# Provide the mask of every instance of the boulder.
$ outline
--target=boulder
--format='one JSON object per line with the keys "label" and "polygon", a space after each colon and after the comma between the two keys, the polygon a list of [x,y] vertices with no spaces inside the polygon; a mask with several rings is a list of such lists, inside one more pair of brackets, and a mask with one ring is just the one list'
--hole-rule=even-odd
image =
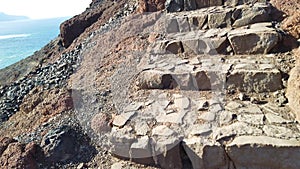
{"label": "boulder", "polygon": [[42,151],[41,151],[39,146],[34,143],[30,143],[26,145],[22,144],[18,142],[13,142],[9,144],[8,144],[6,149],[3,152],[0,158],[0,164],[2,168],[24,168],[37,169],[38,167],[38,162],[41,162],[43,155]]}
{"label": "boulder", "polygon": [[253,3],[260,2],[265,3],[268,1],[266,0],[225,0],[224,3],[224,5],[231,6],[235,6],[244,4],[249,3]]}
{"label": "boulder", "polygon": [[300,165],[300,161],[298,160],[300,153],[300,145],[299,141],[293,140],[286,140],[280,139],[264,136],[241,136],[234,139],[232,143],[231,143],[226,147],[228,156],[234,163],[236,168],[282,168],[297,169]]}
{"label": "boulder", "polygon": [[250,26],[250,29],[244,28],[236,29],[230,32],[229,31],[228,38],[230,43],[233,48],[235,54],[267,54],[274,47],[275,47],[280,40],[280,36],[278,32],[274,28],[266,27],[265,24],[256,24]]}
{"label": "boulder", "polygon": [[268,5],[258,3],[253,6],[254,7],[247,6],[240,8],[235,11],[236,19],[234,23],[233,22],[233,27],[239,27],[260,22],[266,22],[270,21],[270,19],[271,7]]}
{"label": "boulder", "polygon": [[162,10],[165,8],[165,1],[167,0],[140,0],[139,3],[138,11],[141,13],[146,12],[154,12]]}
{"label": "boulder", "polygon": [[222,1],[223,0],[166,0],[165,7],[166,5],[166,9],[170,12],[173,12],[186,11],[198,9],[207,7],[216,6],[220,6],[223,4]]}
{"label": "boulder", "polygon": [[138,78],[137,83],[140,89],[166,89],[170,87],[172,79],[172,76],[161,71],[155,70],[149,70],[141,72]]}
{"label": "boulder", "polygon": [[241,91],[251,92],[255,92],[259,93],[264,92],[280,90],[283,87],[281,78],[282,78],[280,71],[276,69],[268,70],[258,70],[254,68],[254,69],[250,70],[242,69],[236,69],[231,72],[227,77],[227,80],[226,85],[228,89],[231,89],[236,88]]}

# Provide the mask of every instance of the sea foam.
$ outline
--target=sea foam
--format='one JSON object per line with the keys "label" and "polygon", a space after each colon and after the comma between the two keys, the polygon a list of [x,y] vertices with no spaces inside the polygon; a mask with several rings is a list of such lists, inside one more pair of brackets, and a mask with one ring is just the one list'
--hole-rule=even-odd
{"label": "sea foam", "polygon": [[32,34],[12,34],[8,35],[0,35],[0,40],[7,39],[18,38],[27,37],[31,35]]}

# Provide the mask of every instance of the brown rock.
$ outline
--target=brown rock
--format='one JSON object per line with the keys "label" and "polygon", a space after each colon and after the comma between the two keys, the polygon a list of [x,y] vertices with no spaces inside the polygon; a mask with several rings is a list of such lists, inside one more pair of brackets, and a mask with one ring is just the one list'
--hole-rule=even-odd
{"label": "brown rock", "polygon": [[165,0],[139,0],[139,4],[138,11],[139,13],[150,12],[154,12],[162,10],[165,8]]}
{"label": "brown rock", "polygon": [[[295,67],[291,70],[290,77],[288,81],[287,93],[287,97],[289,101],[289,106],[293,111],[296,115],[297,120],[300,121],[300,92],[299,94],[300,86],[300,65],[299,60]],[[299,50],[300,52],[300,49]]]}
{"label": "brown rock", "polygon": [[94,132],[98,133],[107,132],[111,130],[111,127],[109,125],[109,119],[106,114],[100,113],[96,115],[95,115],[92,120],[91,123],[91,127],[94,131]]}
{"label": "brown rock", "polygon": [[125,1],[121,1],[117,3],[113,1],[103,1],[99,3],[95,1],[90,5],[91,7],[82,13],[64,22],[60,25],[60,35],[64,47],[69,47],[75,39],[79,37],[85,30],[99,20],[103,20],[102,24],[104,23],[116,13],[120,7],[124,5]]}
{"label": "brown rock", "polygon": [[42,156],[40,155],[42,154],[38,153],[38,146],[33,143],[31,143],[27,145],[26,146],[17,142],[16,142],[8,145],[7,149],[4,151],[0,159],[0,163],[1,167],[6,168],[17,168],[21,169],[25,168],[32,169],[36,169],[37,167],[37,159]]}
{"label": "brown rock", "polygon": [[[271,0],[270,2],[278,9],[277,13],[283,12],[280,14],[284,13],[286,17],[284,21],[283,19],[282,28],[286,31],[287,31],[293,36],[296,38],[300,38],[300,15],[299,11],[300,5],[299,0]],[[282,18],[281,19],[282,21]]]}
{"label": "brown rock", "polygon": [[13,138],[3,137],[5,138],[1,138],[0,141],[0,157],[10,143],[14,142],[16,140],[11,139]]}

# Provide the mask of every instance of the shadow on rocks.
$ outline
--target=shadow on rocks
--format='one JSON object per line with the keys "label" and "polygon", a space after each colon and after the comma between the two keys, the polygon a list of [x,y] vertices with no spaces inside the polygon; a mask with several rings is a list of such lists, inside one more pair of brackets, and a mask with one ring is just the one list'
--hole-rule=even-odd
{"label": "shadow on rocks", "polygon": [[41,146],[44,152],[45,156],[45,165],[50,166],[61,164],[76,163],[84,163],[89,161],[95,156],[97,152],[95,148],[91,144],[90,140],[87,136],[82,133],[81,129],[76,129],[69,126],[61,126],[57,128],[49,131],[42,139]]}

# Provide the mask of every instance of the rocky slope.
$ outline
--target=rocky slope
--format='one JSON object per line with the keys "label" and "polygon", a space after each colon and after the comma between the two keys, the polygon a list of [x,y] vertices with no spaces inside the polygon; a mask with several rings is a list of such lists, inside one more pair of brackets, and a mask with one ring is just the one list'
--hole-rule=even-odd
{"label": "rocky slope", "polygon": [[243,0],[239,1],[229,0],[129,0],[93,0],[87,10],[62,24],[60,36],[32,56],[0,71],[0,164],[5,168],[182,168],[231,168],[299,168],[300,147],[299,102],[299,65],[296,61],[296,50],[299,46],[299,4],[297,0],[289,1]]}

